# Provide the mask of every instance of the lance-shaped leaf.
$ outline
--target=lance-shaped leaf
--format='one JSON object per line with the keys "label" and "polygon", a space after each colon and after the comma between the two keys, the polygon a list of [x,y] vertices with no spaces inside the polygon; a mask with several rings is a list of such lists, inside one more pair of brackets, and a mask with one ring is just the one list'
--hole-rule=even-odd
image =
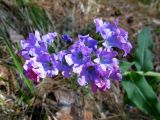
{"label": "lance-shaped leaf", "polygon": [[145,28],[138,34],[138,39],[137,37],[138,43],[137,42],[138,46],[135,53],[135,60],[136,58],[135,63],[137,64],[135,64],[137,69],[140,70],[148,71],[153,69],[153,65],[152,61],[153,57],[152,52],[152,48],[153,44],[152,37],[151,33],[150,28],[147,27]]}
{"label": "lance-shaped leaf", "polygon": [[33,85],[32,85],[31,81],[28,80],[23,73],[23,68],[21,64],[20,63],[18,58],[14,52],[13,47],[12,47],[10,42],[9,41],[7,37],[7,35],[5,31],[6,31],[6,28],[3,29],[5,30],[1,29],[0,28],[0,32],[2,35],[3,40],[11,56],[16,67],[16,69],[20,74],[24,81],[24,82],[27,86],[32,94],[33,96],[35,94]]}
{"label": "lance-shaped leaf", "polygon": [[141,75],[137,73],[131,72],[133,73],[131,73],[125,77],[124,78],[122,81],[122,84],[127,93],[128,98],[140,109],[147,114],[151,114],[150,115],[155,117],[156,119],[160,119],[160,108],[157,97],[151,86],[148,84],[144,76]]}
{"label": "lance-shaped leaf", "polygon": [[120,63],[120,69],[123,74],[125,72],[128,71],[131,67],[133,65],[135,64],[132,62],[123,61],[121,62]]}

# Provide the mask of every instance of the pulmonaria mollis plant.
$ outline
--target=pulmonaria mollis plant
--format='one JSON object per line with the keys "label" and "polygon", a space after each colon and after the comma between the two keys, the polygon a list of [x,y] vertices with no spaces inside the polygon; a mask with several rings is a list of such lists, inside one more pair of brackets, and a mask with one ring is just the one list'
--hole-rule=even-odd
{"label": "pulmonaria mollis plant", "polygon": [[91,85],[92,92],[96,92],[97,90],[101,91],[105,91],[110,88],[110,84],[111,80],[121,80],[122,76],[119,67],[119,62],[117,58],[118,52],[113,49],[113,46],[123,50],[125,56],[132,50],[132,46],[128,40],[128,32],[123,29],[118,27],[118,20],[116,19],[113,24],[109,22],[104,22],[98,18],[94,20],[96,26],[96,30],[97,34],[100,34],[103,39],[103,43],[101,44],[96,40],[88,35],[79,35],[76,41],[72,44],[72,38],[66,34],[61,36],[61,40],[71,45],[65,50],[61,50],[56,53],[53,49],[51,53],[48,49],[52,49],[52,44],[56,41],[57,33],[55,32],[51,33],[41,36],[37,30],[34,34],[30,33],[28,39],[21,41],[21,45],[22,49],[19,53],[24,57],[25,61],[23,66],[25,74],[29,79],[35,82],[39,82],[40,79],[48,77],[53,77],[61,73],[64,77],[69,78],[74,74],[78,75],[77,82],[80,86],[84,86]]}

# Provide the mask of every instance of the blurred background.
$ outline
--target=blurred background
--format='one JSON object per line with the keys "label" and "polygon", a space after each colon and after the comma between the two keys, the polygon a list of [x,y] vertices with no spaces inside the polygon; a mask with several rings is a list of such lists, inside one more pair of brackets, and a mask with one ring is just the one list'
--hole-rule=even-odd
{"label": "blurred background", "polygon": [[[49,108],[42,104],[44,102],[31,99],[30,108],[21,99],[21,97],[17,97],[19,93],[17,86],[17,79],[20,79],[18,76],[19,73],[13,69],[15,66],[12,61],[12,56],[8,51],[5,43],[3,40],[3,33],[5,33],[6,37],[9,41],[9,46],[12,46],[12,50],[17,54],[20,49],[19,44],[20,40],[26,38],[30,32],[37,30],[44,34],[48,32],[55,31],[61,34],[70,34],[75,40],[78,33],[79,34],[91,34],[92,37],[95,32],[95,27],[93,21],[96,18],[102,18],[108,21],[112,21],[116,18],[119,18],[119,26],[123,28],[129,32],[129,40],[133,45],[135,49],[136,47],[137,35],[143,28],[148,26],[150,27],[153,39],[153,61],[154,71],[160,72],[160,0],[0,0],[0,27],[2,31],[0,33],[0,79],[0,98],[6,103],[0,102],[1,107],[0,110],[0,116],[2,120],[11,120],[13,119],[26,120],[30,119],[35,120],[47,119],[74,120],[78,120],[83,118],[78,117],[82,112],[83,108],[84,120],[91,120],[93,119],[98,120],[152,120],[153,118],[145,114],[136,108],[127,104],[123,105],[124,94],[125,94],[120,85],[114,85],[111,91],[104,94],[98,94],[88,98],[82,97],[76,93],[76,98],[73,97],[73,91],[62,89],[62,87],[52,94],[54,90],[49,90],[48,100],[46,105],[53,107]],[[65,102],[75,99],[79,102],[73,102],[74,106],[67,107],[63,105],[59,107],[57,101],[61,101],[63,98]],[[130,61],[135,57],[133,52],[126,58]],[[157,91],[158,96],[159,98],[160,86]],[[60,86],[62,84],[57,82],[56,86]],[[23,86],[23,83],[19,80],[18,82]],[[46,92],[44,88],[41,93]]]}

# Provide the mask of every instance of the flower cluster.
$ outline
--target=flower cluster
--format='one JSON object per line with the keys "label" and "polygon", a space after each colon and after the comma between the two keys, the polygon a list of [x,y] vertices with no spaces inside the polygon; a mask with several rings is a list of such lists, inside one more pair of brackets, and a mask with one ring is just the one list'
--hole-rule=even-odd
{"label": "flower cluster", "polygon": [[[128,39],[128,32],[123,29],[118,27],[118,20],[116,19],[112,25],[110,22],[103,22],[102,19],[97,18],[94,21],[96,25],[96,32],[100,34],[103,39],[102,45],[99,44],[99,42],[88,35],[79,35],[76,41],[66,50],[62,50],[55,53],[50,53],[47,48],[56,40],[57,34],[56,32],[51,33],[41,36],[37,30],[34,34],[30,33],[28,39],[21,41],[21,45],[22,49],[19,53],[24,57],[25,61],[23,68],[26,76],[33,81],[37,82],[41,79],[39,78],[52,77],[57,75],[61,72],[64,77],[69,78],[73,74],[77,74],[78,78],[77,81],[80,86],[86,86],[90,84],[93,92],[100,91],[105,91],[110,88],[110,80],[121,80],[122,76],[119,69],[119,62],[117,58],[118,52],[113,49],[113,47],[117,47],[123,50],[125,56],[131,51],[132,47]],[[61,39],[67,43],[72,43],[72,38],[68,35],[62,35]]]}

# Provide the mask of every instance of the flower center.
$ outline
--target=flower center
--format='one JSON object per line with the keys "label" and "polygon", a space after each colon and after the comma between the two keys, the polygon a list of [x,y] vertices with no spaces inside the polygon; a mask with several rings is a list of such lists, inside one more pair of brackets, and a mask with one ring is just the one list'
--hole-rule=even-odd
{"label": "flower center", "polygon": [[50,68],[52,65],[52,63],[51,62],[47,62],[47,64]]}
{"label": "flower center", "polygon": [[81,59],[83,58],[83,55],[81,51],[78,56],[80,60]]}
{"label": "flower center", "polygon": [[100,61],[103,62],[107,61],[106,60],[106,58],[104,57],[100,57]]}
{"label": "flower center", "polygon": [[89,72],[92,72],[95,68],[93,66],[89,66],[88,69]]}

